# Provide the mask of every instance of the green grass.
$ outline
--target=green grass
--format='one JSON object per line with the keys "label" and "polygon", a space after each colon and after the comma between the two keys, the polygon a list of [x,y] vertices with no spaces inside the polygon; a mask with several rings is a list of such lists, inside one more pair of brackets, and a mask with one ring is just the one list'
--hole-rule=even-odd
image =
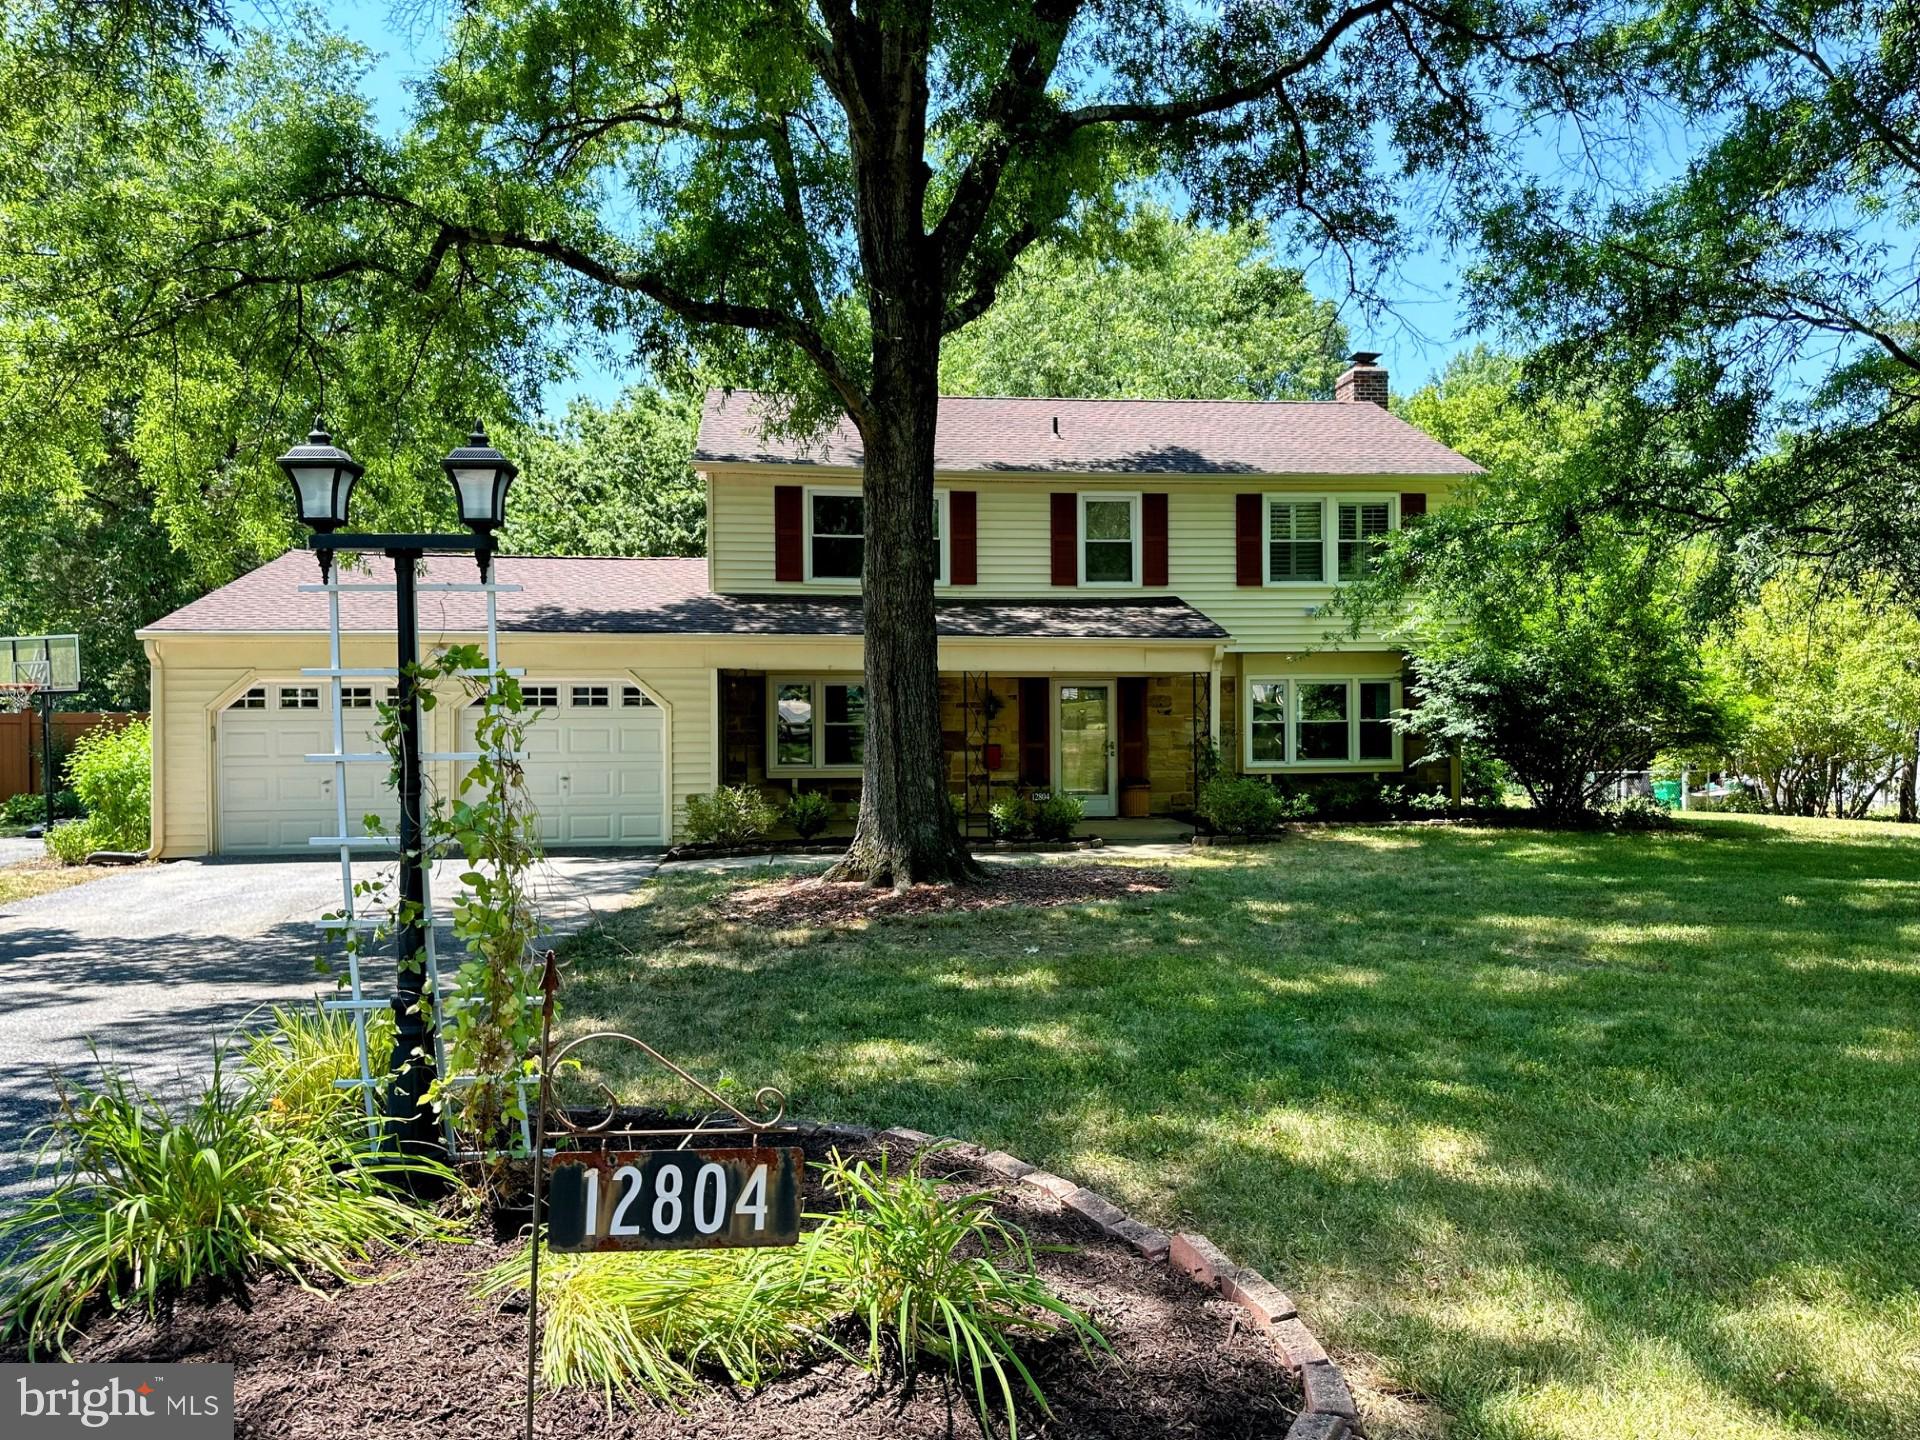
{"label": "green grass", "polygon": [[[1673,834],[1623,836],[1429,828],[1315,830],[1276,848],[1195,852],[1169,894],[1121,905],[937,917],[840,934],[774,935],[716,926],[706,904],[731,878],[659,878],[639,904],[573,944],[565,991],[566,1029],[627,1028],[705,1075],[783,1086],[798,1113],[963,1135],[1077,1177],[1158,1224],[1198,1229],[1287,1288],[1358,1384],[1376,1436],[1609,1437],[1915,1436],[1920,1420],[1920,841],[1892,826],[1701,817]],[[671,1096],[611,1047],[583,1052],[633,1095]]]}

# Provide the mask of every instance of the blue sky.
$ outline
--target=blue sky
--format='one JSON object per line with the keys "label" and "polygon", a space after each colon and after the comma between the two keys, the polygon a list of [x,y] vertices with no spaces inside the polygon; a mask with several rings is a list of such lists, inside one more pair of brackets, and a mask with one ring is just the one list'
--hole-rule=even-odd
{"label": "blue sky", "polygon": [[[1411,391],[1439,372],[1452,355],[1485,337],[1467,331],[1459,299],[1459,272],[1466,260],[1435,243],[1405,258],[1383,287],[1391,312],[1375,318],[1350,305],[1346,318],[1355,347],[1381,351],[1396,391]],[[335,0],[326,11],[328,22],[380,55],[366,89],[383,126],[397,132],[408,118],[408,82],[426,73],[439,54],[442,6],[434,2],[398,5],[392,0]],[[1640,180],[1677,172],[1687,141],[1679,127],[1653,126],[1639,129],[1608,160]],[[574,378],[548,387],[543,401],[550,412],[559,413],[574,394],[606,402],[638,373],[582,356]],[[1529,134],[1514,139],[1514,164],[1542,176],[1571,173],[1583,164],[1586,151],[1567,135]],[[1310,282],[1318,294],[1339,295],[1345,288],[1344,276],[1308,255],[1294,260],[1307,266]]]}

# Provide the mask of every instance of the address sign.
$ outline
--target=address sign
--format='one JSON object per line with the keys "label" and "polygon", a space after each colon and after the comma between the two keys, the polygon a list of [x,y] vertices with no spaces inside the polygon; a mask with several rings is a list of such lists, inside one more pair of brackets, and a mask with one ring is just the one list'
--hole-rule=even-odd
{"label": "address sign", "polygon": [[798,1242],[804,1153],[800,1148],[691,1149],[563,1155],[555,1163],[548,1189],[548,1248],[555,1252],[732,1248],[790,1245]]}

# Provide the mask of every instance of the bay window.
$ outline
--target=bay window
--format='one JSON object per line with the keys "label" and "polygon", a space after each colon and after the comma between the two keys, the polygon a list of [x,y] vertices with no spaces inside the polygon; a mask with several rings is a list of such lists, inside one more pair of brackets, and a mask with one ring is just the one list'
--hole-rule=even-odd
{"label": "bay window", "polygon": [[1334,767],[1361,768],[1392,768],[1400,764],[1400,741],[1391,719],[1400,702],[1398,680],[1312,676],[1292,679],[1252,678],[1245,683],[1245,766],[1250,769]]}
{"label": "bay window", "polygon": [[816,677],[774,679],[769,688],[769,745],[768,768],[772,774],[824,770],[858,771],[863,765],[866,724],[865,689],[862,680]]}

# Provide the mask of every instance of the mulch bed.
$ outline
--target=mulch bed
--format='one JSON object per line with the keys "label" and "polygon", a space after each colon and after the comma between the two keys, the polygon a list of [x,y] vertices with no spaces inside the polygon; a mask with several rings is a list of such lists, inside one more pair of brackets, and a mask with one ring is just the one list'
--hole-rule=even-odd
{"label": "mulch bed", "polygon": [[[236,1436],[280,1440],[334,1440],[365,1435],[443,1440],[507,1440],[521,1433],[526,1335],[524,1309],[473,1298],[478,1277],[508,1248],[487,1233],[468,1245],[435,1244],[390,1265],[374,1285],[333,1288],[322,1298],[278,1278],[256,1285],[247,1311],[230,1302],[185,1299],[158,1325],[127,1315],[100,1319],[74,1353],[81,1362],[233,1362],[236,1368]],[[929,1173],[954,1176],[970,1190],[992,1190],[999,1215],[1023,1227],[1035,1244],[1071,1247],[1064,1253],[1037,1253],[1036,1265],[1055,1293],[1091,1313],[1117,1353],[1088,1359],[1072,1341],[1036,1342],[1023,1352],[1054,1409],[1051,1420],[1029,1403],[1021,1410],[1020,1433],[1037,1437],[1204,1440],[1283,1434],[1301,1402],[1298,1386],[1242,1312],[1163,1264],[1150,1262],[1045,1196],[991,1182],[959,1161],[936,1154],[925,1161]],[[835,1359],[789,1373],[750,1393],[717,1387],[682,1414],[645,1402],[608,1411],[596,1393],[542,1394],[535,1434],[620,1440],[817,1440],[889,1440],[980,1435],[969,1388],[956,1388],[938,1366],[923,1370],[911,1391]],[[809,1192],[807,1209],[823,1208],[827,1197]]]}
{"label": "mulch bed", "polygon": [[1164,892],[1175,883],[1170,871],[1108,864],[1051,864],[990,867],[981,879],[966,885],[918,885],[901,889],[875,889],[859,882],[833,882],[815,877],[789,877],[735,889],[717,903],[715,912],[725,921],[769,928],[843,925],[850,922],[935,913],[988,910],[1012,906],[1046,907],[1125,899]]}

